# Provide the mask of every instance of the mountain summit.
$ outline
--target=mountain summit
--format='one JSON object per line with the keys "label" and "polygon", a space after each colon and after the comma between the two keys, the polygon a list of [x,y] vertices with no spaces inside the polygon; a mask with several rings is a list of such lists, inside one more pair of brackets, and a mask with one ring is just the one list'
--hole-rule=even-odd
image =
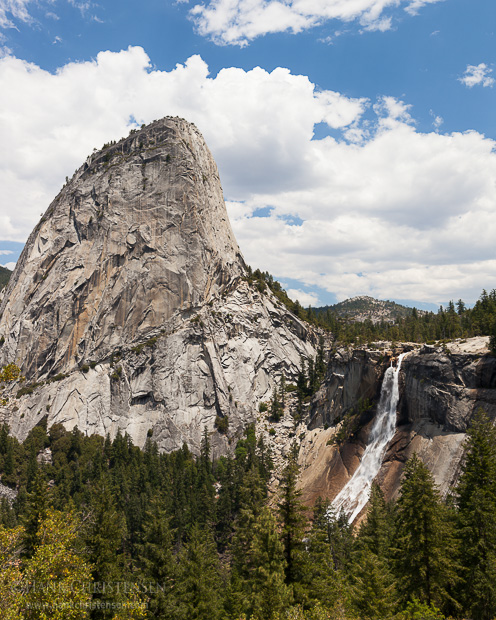
{"label": "mountain summit", "polygon": [[[61,422],[68,426],[102,434],[126,431],[140,444],[151,432],[163,449],[179,448],[185,442],[197,449],[205,426],[213,433],[216,419],[229,418],[229,434],[239,432],[254,419],[259,400],[268,396],[283,371],[287,378],[296,377],[301,355],[315,355],[314,338],[308,327],[287,311],[269,291],[262,293],[246,280],[246,268],[229,223],[216,165],[197,127],[181,119],[168,116],[91,155],[59,193],[30,236],[6,290],[0,309],[0,364],[17,362],[27,380],[2,413],[20,439],[48,412],[48,423]],[[227,445],[227,437],[215,434],[221,452]]]}
{"label": "mountain summit", "polygon": [[3,334],[6,340],[3,357],[22,360],[25,374],[38,377],[73,369],[85,361],[102,359],[123,343],[137,342],[172,316],[176,310],[194,308],[222,292],[228,283],[244,272],[243,262],[228,220],[216,165],[202,137],[194,126],[180,119],[168,118],[157,122],[90,156],[57,196],[29,238],[1,309]]}

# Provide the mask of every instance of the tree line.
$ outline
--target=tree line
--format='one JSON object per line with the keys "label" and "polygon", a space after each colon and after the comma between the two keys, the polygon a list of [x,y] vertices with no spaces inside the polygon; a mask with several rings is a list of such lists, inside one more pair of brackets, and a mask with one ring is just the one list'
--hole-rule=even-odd
{"label": "tree line", "polygon": [[14,504],[3,498],[0,508],[0,608],[6,618],[99,619],[156,618],[162,620],[376,620],[441,619],[445,617],[491,620],[496,614],[496,432],[489,418],[480,410],[467,434],[466,456],[458,484],[448,498],[441,497],[426,466],[414,455],[406,464],[397,502],[386,502],[379,487],[373,485],[366,521],[354,530],[343,514],[336,514],[326,499],[319,499],[312,510],[302,505],[298,485],[297,445],[289,452],[277,495],[270,495],[268,485],[272,467],[270,450],[250,426],[236,445],[233,455],[213,460],[208,435],[205,431],[199,456],[194,456],[186,447],[169,454],[160,453],[151,436],[140,450],[127,435],[118,434],[113,440],[66,430],[60,425],[35,427],[22,444],[9,435],[5,424],[0,429],[0,467],[2,482],[18,490]]}
{"label": "tree line", "polygon": [[437,341],[446,341],[458,338],[466,338],[476,336],[491,336],[491,349],[496,352],[496,288],[489,292],[484,289],[473,308],[467,308],[466,304],[461,298],[456,302],[450,301],[447,307],[440,306],[437,312],[421,312],[413,307],[409,316],[396,318],[394,322],[381,321],[375,324],[369,319],[362,322],[352,320],[339,316],[328,307],[318,308],[303,308],[298,301],[292,301],[280,284],[267,272],[253,271],[248,267],[247,280],[261,292],[269,288],[279,301],[298,317],[311,324],[331,332],[338,343],[351,344],[360,344],[382,340],[433,343]]}

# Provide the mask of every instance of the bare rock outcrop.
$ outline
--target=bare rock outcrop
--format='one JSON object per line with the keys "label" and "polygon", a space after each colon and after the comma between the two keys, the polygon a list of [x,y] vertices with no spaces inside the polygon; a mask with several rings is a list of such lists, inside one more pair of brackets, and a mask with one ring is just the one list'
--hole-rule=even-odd
{"label": "bare rock outcrop", "polygon": [[[215,453],[226,453],[230,441],[254,420],[259,401],[268,397],[283,371],[288,379],[296,379],[301,356],[315,356],[316,337],[310,328],[293,315],[268,291],[262,294],[247,282],[245,265],[230,227],[216,165],[198,129],[181,119],[166,117],[91,155],[57,196],[30,237],[13,274],[0,307],[0,364],[17,361],[26,377],[26,384],[12,386],[8,405],[0,409],[0,414],[20,440],[46,414],[50,425],[58,421],[70,429],[76,425],[86,433],[113,434],[126,431],[141,446],[151,433],[162,449],[171,450],[186,444],[198,451],[204,427],[211,433]],[[215,421],[228,416],[228,433],[215,432]]]}

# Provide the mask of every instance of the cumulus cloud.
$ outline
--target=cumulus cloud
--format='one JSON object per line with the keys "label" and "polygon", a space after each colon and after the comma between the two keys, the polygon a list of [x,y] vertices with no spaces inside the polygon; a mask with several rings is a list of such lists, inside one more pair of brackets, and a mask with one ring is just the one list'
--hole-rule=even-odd
{"label": "cumulus cloud", "polygon": [[479,65],[468,65],[462,77],[458,78],[460,82],[469,88],[479,85],[485,87],[492,87],[495,83],[495,79],[490,74],[494,71],[484,63],[480,63]]}
{"label": "cumulus cloud", "polygon": [[[167,115],[179,115],[197,124],[218,163],[232,225],[248,264],[287,278],[336,293],[339,299],[358,294],[439,302],[451,298],[476,299],[481,289],[496,286],[496,262],[494,256],[496,186],[496,143],[475,131],[449,134],[418,132],[408,104],[387,96],[376,102],[349,98],[332,91],[319,91],[306,76],[294,75],[282,67],[274,70],[228,68],[211,77],[205,62],[197,55],[169,71],[153,70],[144,49],[133,47],[119,53],[101,52],[94,61],[68,64],[53,74],[11,56],[0,59],[0,180],[3,196],[0,208],[1,238],[23,241],[64,182],[94,148],[127,134],[131,127]],[[314,139],[314,126],[326,122],[336,136]],[[310,291],[296,286],[291,292],[308,295]]]}
{"label": "cumulus cloud", "polygon": [[2,266],[12,271],[14,270],[16,263],[14,262],[9,262],[7,263],[0,266]]}
{"label": "cumulus cloud", "polygon": [[414,15],[424,6],[441,0],[356,0],[344,2],[339,0],[210,0],[209,4],[197,4],[191,9],[190,14],[200,34],[211,38],[219,44],[234,44],[244,46],[257,37],[276,32],[289,32],[296,33],[306,30],[329,20],[339,20],[343,22],[357,21],[364,30],[388,31],[392,25],[392,16],[383,14],[388,10],[396,9],[400,4],[409,14]]}
{"label": "cumulus cloud", "polygon": [[318,296],[314,293],[304,291],[300,289],[288,289],[287,292],[288,296],[294,301],[298,301],[303,307],[313,306],[314,307],[319,307],[320,303]]}

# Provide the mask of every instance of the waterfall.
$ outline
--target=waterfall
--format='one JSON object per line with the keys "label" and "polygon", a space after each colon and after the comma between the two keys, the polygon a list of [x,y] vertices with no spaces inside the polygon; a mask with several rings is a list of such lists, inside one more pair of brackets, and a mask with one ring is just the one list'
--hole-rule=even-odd
{"label": "waterfall", "polygon": [[376,417],[370,433],[369,442],[364,452],[360,463],[353,476],[333,501],[332,506],[337,513],[344,511],[351,523],[365,506],[368,500],[372,483],[379,471],[387,446],[395,434],[396,420],[396,410],[399,399],[399,388],[398,384],[401,362],[406,353],[399,355],[398,363],[396,368],[390,367],[386,370],[381,389],[381,393]]}

